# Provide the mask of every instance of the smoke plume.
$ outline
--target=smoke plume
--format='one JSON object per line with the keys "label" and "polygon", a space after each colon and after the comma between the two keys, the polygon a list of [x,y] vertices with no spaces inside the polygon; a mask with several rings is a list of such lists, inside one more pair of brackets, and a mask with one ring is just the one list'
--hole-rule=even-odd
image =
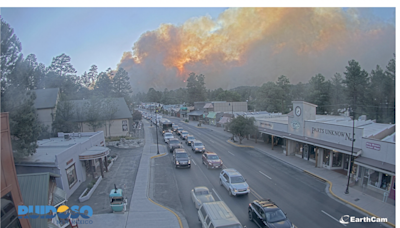
{"label": "smoke plume", "polygon": [[189,19],[182,25],[161,24],[158,29],[144,33],[134,45],[131,52],[124,52],[119,65],[129,72],[133,88],[137,91],[146,91],[153,86],[156,90],[173,89],[186,86],[186,80],[190,72],[205,75],[206,87],[210,89],[220,88],[229,89],[244,85],[260,85],[269,81],[276,81],[280,75],[285,75],[291,83],[306,82],[312,77],[319,73],[323,74],[327,79],[331,78],[336,72],[343,73],[349,60],[354,59],[360,63],[361,67],[369,72],[378,65],[385,67],[395,52],[395,29],[394,24],[388,24],[373,18],[367,9],[317,8],[231,8],[220,14],[218,18],[214,20],[209,16]]}

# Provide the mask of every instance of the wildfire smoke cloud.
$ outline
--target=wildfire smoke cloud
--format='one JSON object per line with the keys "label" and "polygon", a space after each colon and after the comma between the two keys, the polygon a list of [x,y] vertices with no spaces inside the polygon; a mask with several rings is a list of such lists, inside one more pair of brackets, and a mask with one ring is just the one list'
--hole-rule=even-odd
{"label": "wildfire smoke cloud", "polygon": [[[394,25],[389,25],[379,21],[369,21],[363,11],[358,9],[324,8],[232,8],[225,11],[215,20],[208,16],[190,19],[180,26],[168,24],[162,24],[158,29],[144,33],[134,45],[133,51],[124,53],[119,66],[130,72],[133,86],[145,91],[149,88],[162,89],[166,88],[174,89],[185,85],[184,81],[190,72],[203,73],[206,77],[207,87],[214,88],[222,87],[226,89],[242,85],[258,85],[267,81],[273,81],[282,74],[287,76],[293,83],[306,80],[319,73],[323,73],[328,79],[336,72],[342,72],[348,60],[355,59],[363,64],[372,64],[371,68],[379,64],[383,66],[393,57],[395,41],[395,32]],[[383,62],[375,56],[378,55],[384,58]]]}

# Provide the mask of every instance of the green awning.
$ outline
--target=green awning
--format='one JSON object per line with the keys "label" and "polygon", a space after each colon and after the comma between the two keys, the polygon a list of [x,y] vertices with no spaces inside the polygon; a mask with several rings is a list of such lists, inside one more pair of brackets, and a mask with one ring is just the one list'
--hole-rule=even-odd
{"label": "green awning", "polygon": [[209,112],[207,116],[207,118],[215,119],[216,117],[216,112]]}

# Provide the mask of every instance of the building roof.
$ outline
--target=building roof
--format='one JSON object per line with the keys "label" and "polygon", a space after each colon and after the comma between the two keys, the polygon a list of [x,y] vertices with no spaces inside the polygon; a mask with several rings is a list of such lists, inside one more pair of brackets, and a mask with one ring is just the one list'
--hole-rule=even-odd
{"label": "building roof", "polygon": [[218,123],[223,124],[230,122],[231,117],[230,119],[230,117],[224,117],[226,116],[222,117]]}
{"label": "building roof", "polygon": [[36,98],[34,102],[34,106],[37,110],[38,109],[55,108],[57,100],[58,92],[59,94],[59,88],[52,88],[48,89],[45,89],[31,90],[35,92],[36,96]]}
{"label": "building roof", "polygon": [[[116,105],[117,109],[116,113],[114,115],[114,119],[127,119],[132,118],[132,115],[128,107],[124,98],[120,97],[121,98],[107,98],[111,100],[111,103]],[[92,101],[90,100],[69,100],[71,101],[67,101],[72,103],[75,111],[73,113],[73,121],[85,122],[86,120],[85,115],[77,116],[76,110],[80,108],[83,109],[84,105]],[[106,101],[106,99],[101,99],[102,103]]]}
{"label": "building roof", "polygon": [[30,163],[39,163],[51,165],[55,165],[56,155],[60,154],[69,148],[78,144],[88,141],[92,135],[101,133],[100,132],[92,133],[80,133],[80,138],[76,132],[69,140],[65,140],[64,137],[59,137],[41,140],[38,140],[37,143],[38,147],[33,155],[27,157],[23,157],[17,164]]}
{"label": "building roof", "polygon": [[395,143],[395,137],[396,133],[394,133],[392,134],[388,136],[387,136],[380,141],[382,141]]}
{"label": "building roof", "polygon": [[202,108],[213,108],[213,107],[212,103],[209,103],[205,104],[206,105]]}
{"label": "building roof", "polygon": [[[50,177],[60,177],[59,175],[47,172],[43,173],[21,174],[17,175],[17,176],[24,204],[27,205],[49,205],[49,187]],[[47,219],[28,219],[30,223],[33,228],[38,228],[47,227]]]}
{"label": "building roof", "polygon": [[190,116],[200,116],[204,114],[204,111],[193,111],[187,114]]}

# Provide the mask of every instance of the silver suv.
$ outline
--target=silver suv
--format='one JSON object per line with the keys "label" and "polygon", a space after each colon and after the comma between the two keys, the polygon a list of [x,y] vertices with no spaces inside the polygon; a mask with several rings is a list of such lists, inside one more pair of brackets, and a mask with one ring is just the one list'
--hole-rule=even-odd
{"label": "silver suv", "polygon": [[250,193],[250,188],[243,176],[237,171],[234,169],[225,169],[223,170],[222,170],[219,177],[220,179],[220,185],[224,186],[228,191],[230,196],[234,196],[246,194]]}
{"label": "silver suv", "polygon": [[200,141],[195,140],[195,141],[191,143],[192,151],[196,152],[194,153],[201,152],[199,153],[205,152],[205,148],[204,144]]}
{"label": "silver suv", "polygon": [[184,147],[180,144],[183,144],[176,138],[170,138],[168,141],[167,147],[170,152],[173,152],[174,149],[180,148]]}

